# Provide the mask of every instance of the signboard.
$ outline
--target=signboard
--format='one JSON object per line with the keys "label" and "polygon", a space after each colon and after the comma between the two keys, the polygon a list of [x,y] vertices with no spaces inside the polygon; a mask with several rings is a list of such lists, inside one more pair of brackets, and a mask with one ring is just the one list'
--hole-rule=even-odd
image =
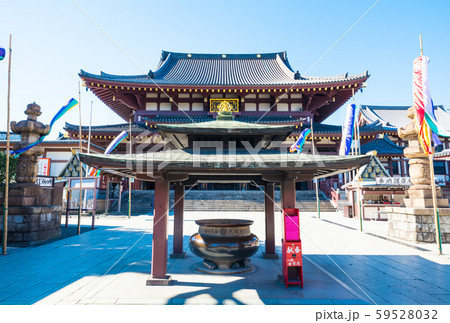
{"label": "signboard", "polygon": [[[83,178],[82,181],[82,185],[83,189],[91,189],[95,188],[96,180],[96,178]],[[70,188],[80,188],[80,181],[79,179],[71,178],[70,181]]]}
{"label": "signboard", "polygon": [[300,241],[298,242],[290,242],[286,244],[286,263],[288,267],[295,266],[302,266],[302,250],[301,243]]}
{"label": "signboard", "polygon": [[42,187],[53,187],[54,185],[54,177],[46,176],[38,176],[36,182],[34,183]]}
{"label": "signboard", "polygon": [[405,186],[409,186],[411,185],[410,178],[408,177],[376,177],[376,184],[379,185],[386,185]]}
{"label": "signboard", "polygon": [[239,112],[239,99],[235,98],[237,99],[210,99],[210,112],[214,112],[218,113],[221,111],[226,111],[235,113]]}
{"label": "signboard", "polygon": [[38,175],[47,176],[51,175],[50,174],[50,165],[51,159],[49,158],[38,158]]}

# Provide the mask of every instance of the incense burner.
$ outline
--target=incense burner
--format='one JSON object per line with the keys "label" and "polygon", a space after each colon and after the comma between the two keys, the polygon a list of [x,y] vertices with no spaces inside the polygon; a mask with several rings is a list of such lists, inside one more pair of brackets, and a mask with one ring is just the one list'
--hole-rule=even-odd
{"label": "incense burner", "polygon": [[248,220],[222,219],[207,219],[195,221],[199,226],[199,232],[191,236],[189,242],[190,248],[194,254],[204,259],[204,268],[196,268],[200,271],[211,273],[232,273],[249,271],[253,270],[253,266],[248,258],[254,255],[259,248],[259,238],[250,232],[250,225],[255,222]]}

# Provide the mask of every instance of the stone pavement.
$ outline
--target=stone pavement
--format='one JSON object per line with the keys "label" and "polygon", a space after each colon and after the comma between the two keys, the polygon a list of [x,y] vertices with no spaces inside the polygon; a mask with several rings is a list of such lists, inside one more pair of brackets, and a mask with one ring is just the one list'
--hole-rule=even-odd
{"label": "stone pavement", "polygon": [[[151,238],[153,217],[148,215],[135,216],[130,219],[120,216],[102,216],[96,221],[98,229],[37,247],[21,248],[9,248],[8,256],[0,256],[0,304],[331,304],[450,304],[450,261],[447,244],[442,257],[424,247],[419,249],[352,229],[355,219],[344,219],[339,213],[322,213],[320,221],[315,213],[303,213],[301,219],[302,238],[304,253],[304,273],[305,285],[303,290],[296,286],[286,288],[277,282],[277,277],[281,272],[281,260],[265,260],[260,253],[251,258],[256,267],[255,272],[229,276],[200,274],[193,267],[201,261],[191,253],[187,245],[188,237],[197,231],[196,219],[213,217],[209,212],[185,212],[185,245],[188,255],[186,259],[169,259],[168,270],[174,281],[170,286],[145,286],[151,267]],[[213,218],[236,218],[253,219],[252,232],[264,239],[264,212],[247,212],[240,214],[220,212]],[[281,241],[281,221],[277,211],[276,228],[276,241]],[[172,217],[170,217],[168,233],[172,232]],[[91,218],[83,218],[83,224],[89,225]],[[169,235],[169,252],[173,238]],[[379,233],[383,224],[377,223]]]}

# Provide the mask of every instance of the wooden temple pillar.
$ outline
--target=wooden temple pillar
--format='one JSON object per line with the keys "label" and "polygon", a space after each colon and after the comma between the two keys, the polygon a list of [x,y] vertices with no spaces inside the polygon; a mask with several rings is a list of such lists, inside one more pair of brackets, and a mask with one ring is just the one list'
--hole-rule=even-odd
{"label": "wooden temple pillar", "polygon": [[281,204],[282,208],[295,208],[296,206],[296,198],[295,181],[298,177],[295,175],[287,174],[284,178],[281,183]]}
{"label": "wooden temple pillar", "polygon": [[173,251],[170,255],[171,258],[185,258],[186,254],[183,247],[183,232],[184,210],[184,185],[180,182],[176,182],[174,186],[174,221],[173,244]]}
{"label": "wooden temple pillar", "polygon": [[152,249],[152,255],[151,276],[147,281],[147,285],[167,285],[170,280],[170,276],[167,275],[168,241],[168,234],[167,230],[168,222],[169,198],[169,182],[165,174],[159,174],[155,176],[155,187],[154,210],[153,228]]}
{"label": "wooden temple pillar", "polygon": [[265,243],[265,252],[263,252],[263,257],[267,259],[275,259],[279,257],[275,250],[275,230],[274,209],[275,205],[274,198],[274,182],[269,182],[264,185],[265,201],[265,232],[266,236]]}

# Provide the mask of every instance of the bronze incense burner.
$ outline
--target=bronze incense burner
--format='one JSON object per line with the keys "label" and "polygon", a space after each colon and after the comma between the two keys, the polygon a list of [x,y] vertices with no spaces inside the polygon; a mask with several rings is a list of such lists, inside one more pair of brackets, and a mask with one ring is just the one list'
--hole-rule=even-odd
{"label": "bronze incense burner", "polygon": [[201,272],[223,274],[231,274],[252,271],[254,267],[249,258],[255,254],[259,248],[259,238],[250,232],[250,225],[255,222],[250,220],[222,219],[206,219],[194,221],[199,225],[199,232],[191,236],[189,242],[190,248],[194,254],[204,259],[202,267],[195,268]]}

